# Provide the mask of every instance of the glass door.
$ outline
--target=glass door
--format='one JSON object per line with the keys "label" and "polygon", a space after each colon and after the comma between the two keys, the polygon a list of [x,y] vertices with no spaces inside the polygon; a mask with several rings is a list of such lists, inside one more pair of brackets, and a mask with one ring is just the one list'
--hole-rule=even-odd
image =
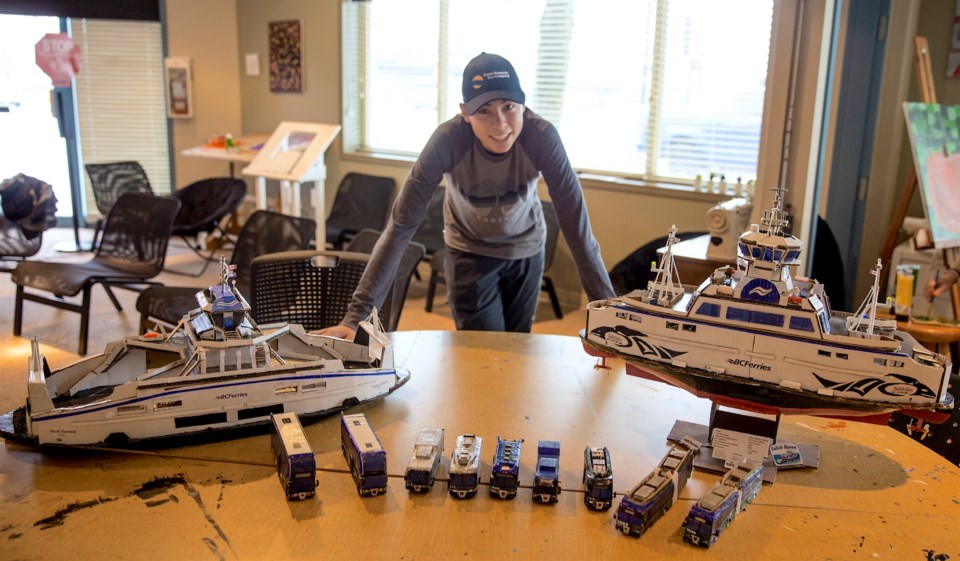
{"label": "glass door", "polygon": [[67,146],[67,141],[61,136],[57,118],[53,114],[51,99],[53,88],[51,80],[35,63],[35,45],[46,33],[60,33],[61,26],[59,17],[38,17],[0,14],[0,80],[0,181],[21,173],[40,179],[52,185],[58,201],[57,217],[72,218],[71,191]]}

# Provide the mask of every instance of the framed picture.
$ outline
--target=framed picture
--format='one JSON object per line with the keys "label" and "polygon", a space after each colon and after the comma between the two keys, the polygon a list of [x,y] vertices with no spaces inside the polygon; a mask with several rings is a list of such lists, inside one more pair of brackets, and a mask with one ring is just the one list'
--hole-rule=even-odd
{"label": "framed picture", "polygon": [[270,91],[277,93],[302,93],[302,71],[301,26],[299,20],[269,22],[269,54],[270,76]]}
{"label": "framed picture", "polygon": [[166,57],[165,62],[165,78],[168,118],[193,118],[191,59],[187,57]]}

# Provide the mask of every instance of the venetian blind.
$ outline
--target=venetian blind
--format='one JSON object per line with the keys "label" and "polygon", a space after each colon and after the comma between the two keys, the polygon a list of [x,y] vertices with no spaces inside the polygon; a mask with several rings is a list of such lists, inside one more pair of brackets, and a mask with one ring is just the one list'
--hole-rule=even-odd
{"label": "venetian blind", "polygon": [[[138,161],[144,168],[156,194],[171,193],[169,145],[164,89],[163,54],[161,26],[158,22],[77,19],[71,21],[72,37],[82,50],[81,69],[75,79],[81,160],[83,164],[131,160]],[[83,173],[86,211],[88,215],[99,216],[89,185],[89,178]]]}

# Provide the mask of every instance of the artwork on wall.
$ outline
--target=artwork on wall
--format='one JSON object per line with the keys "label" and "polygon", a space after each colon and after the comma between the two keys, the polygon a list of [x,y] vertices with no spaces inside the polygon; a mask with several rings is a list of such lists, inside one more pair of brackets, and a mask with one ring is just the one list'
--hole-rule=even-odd
{"label": "artwork on wall", "polygon": [[270,74],[270,91],[280,93],[293,92],[298,93],[302,92],[302,72],[301,27],[299,20],[269,22],[269,52]]}
{"label": "artwork on wall", "polygon": [[955,196],[960,183],[960,106],[952,106],[914,102],[904,102],[904,110],[920,189],[935,247],[939,249],[960,246],[960,197]]}
{"label": "artwork on wall", "polygon": [[950,47],[948,54],[947,77],[952,78],[960,77],[960,0],[957,0],[955,4],[955,15],[951,34]]}
{"label": "artwork on wall", "polygon": [[167,113],[169,118],[193,118],[191,59],[187,57],[167,57],[164,62],[167,105]]}

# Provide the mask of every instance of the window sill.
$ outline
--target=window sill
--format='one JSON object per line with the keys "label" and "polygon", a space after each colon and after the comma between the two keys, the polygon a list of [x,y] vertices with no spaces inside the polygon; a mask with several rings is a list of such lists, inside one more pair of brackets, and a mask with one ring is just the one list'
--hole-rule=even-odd
{"label": "window sill", "polygon": [[[668,198],[716,203],[730,198],[733,196],[696,191],[689,185],[664,181],[645,180],[621,177],[593,172],[578,172],[578,176],[584,189],[624,193],[633,195],[660,196]],[[379,165],[384,165],[408,168],[415,162],[416,157],[411,155],[381,152],[343,152],[342,161]]]}

